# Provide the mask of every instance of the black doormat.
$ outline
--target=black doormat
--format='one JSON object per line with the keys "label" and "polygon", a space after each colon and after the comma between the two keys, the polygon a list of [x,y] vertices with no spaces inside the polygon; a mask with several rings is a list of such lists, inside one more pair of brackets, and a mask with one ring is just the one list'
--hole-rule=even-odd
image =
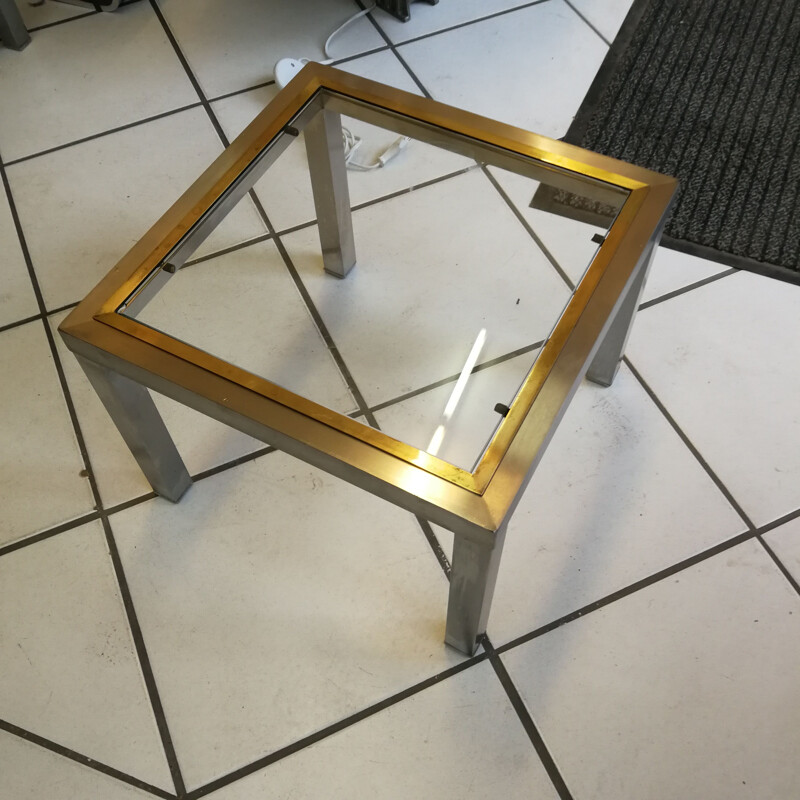
{"label": "black doormat", "polygon": [[796,0],[635,0],[564,141],[679,178],[680,186],[663,245],[718,262],[800,284],[800,2]]}

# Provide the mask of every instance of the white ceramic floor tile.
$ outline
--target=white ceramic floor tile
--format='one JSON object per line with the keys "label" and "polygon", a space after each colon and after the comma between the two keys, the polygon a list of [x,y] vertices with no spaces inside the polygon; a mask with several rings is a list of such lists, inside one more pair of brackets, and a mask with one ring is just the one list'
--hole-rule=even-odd
{"label": "white ceramic floor tile", "polygon": [[483,18],[487,16],[512,9],[527,4],[530,0],[440,0],[435,6],[425,2],[417,2],[412,5],[410,19],[405,22],[401,22],[389,13],[379,9],[374,12],[375,18],[382,29],[393,43],[398,43],[447,28]]}
{"label": "white ceramic floor tile", "polygon": [[628,347],[628,356],[708,463],[755,523],[762,524],[800,508],[800,411],[795,400],[800,394],[800,367],[786,344],[800,336],[800,292],[797,287],[742,271],[643,311],[638,315]]}
{"label": "white ceramic floor tile", "polygon": [[[82,299],[148,229],[217,157],[223,148],[205,112],[199,107],[8,167],[8,175],[34,265],[48,308],[53,309]],[[201,247],[198,254],[220,249],[267,232],[249,200],[239,205]]]}
{"label": "white ceramic floor tile", "polygon": [[401,46],[398,51],[435,99],[504,122],[551,137],[559,137],[565,133],[605,55],[607,47],[587,25],[561,0],[550,0],[545,3],[526,8]]}
{"label": "white ceramic floor tile", "polygon": [[439,426],[444,424],[444,434],[437,456],[470,472],[502,419],[494,409],[497,403],[510,405],[535,360],[537,353],[531,352],[476,372],[471,376],[451,418],[445,421],[442,416],[456,385],[455,380],[443,386],[428,391],[376,412],[377,423],[385,433],[413,446],[429,451],[429,446]]}
{"label": "white ceramic floor tile", "polygon": [[[167,20],[203,89],[209,98],[272,80],[275,62],[284,57],[324,60],[323,46],[327,38],[337,27],[361,8],[351,0],[308,0],[302,3],[286,3],[279,0],[195,0],[189,3],[161,0],[160,4]],[[332,57],[342,58],[382,46],[386,43],[368,19],[362,18],[349,25],[331,44]]]}
{"label": "white ceramic floor tile", "polygon": [[100,523],[95,522],[9,553],[0,559],[0,718],[163,789],[172,789],[172,783],[136,655]]}
{"label": "white ceramic floor tile", "polygon": [[642,297],[642,303],[658,298],[702,280],[729,270],[727,266],[663,247],[659,247],[649,275]]}
{"label": "white ceramic floor tile", "polygon": [[570,0],[573,6],[605,37],[608,42],[613,42],[632,4],[632,0]]}
{"label": "white ceramic floor tile", "polygon": [[[60,355],[103,504],[107,508],[153,491],[74,357],[63,344],[59,335],[55,333]],[[165,397],[154,393],[153,398],[178,449],[190,473],[196,474],[265,447],[263,443]],[[50,319],[54,331],[67,314],[62,313]]]}
{"label": "white ceramic floor tile", "polygon": [[346,414],[358,408],[349,390],[273,242],[267,240],[180,270],[138,316],[140,321],[325,406]]}
{"label": "white ceramic floor tile", "polygon": [[[510,522],[488,628],[495,646],[550,622],[746,530],[745,526],[684,446],[630,372],[623,365],[612,387],[604,389],[586,381],[580,388]],[[452,552],[452,536],[438,527],[435,532],[450,556]]]}
{"label": "white ceramic floor tile", "polygon": [[796,581],[800,582],[800,517],[779,527],[763,536],[765,540]]}
{"label": "white ceramic floor tile", "polygon": [[299,800],[323,797],[344,800],[435,797],[440,800],[487,797],[554,799],[558,796],[490,665],[484,662],[335,735],[213,795],[216,800],[248,800],[259,797],[284,797]]}
{"label": "white ceramic floor tile", "polygon": [[0,333],[0,406],[3,412],[0,418],[0,450],[3,454],[0,488],[2,511],[0,515],[0,545],[20,537],[91,512],[94,505],[88,481],[81,473],[84,467],[41,321],[36,321]]}
{"label": "white ceramic floor tile", "polygon": [[481,328],[488,329],[481,362],[545,339],[569,296],[564,283],[482,173],[474,171],[354,212],[353,219],[358,265],[342,282],[323,272],[316,226],[283,237],[287,248],[346,363],[368,403],[373,405],[459,373]]}
{"label": "white ceramic floor tile", "polygon": [[[404,151],[384,168],[367,171],[349,170],[347,174],[351,204],[357,205],[465,168],[475,163],[468,159],[414,140]],[[273,224],[278,231],[316,219],[304,142],[302,134],[283,154],[256,185],[256,192]],[[278,94],[275,86],[268,86],[218,101],[212,105],[228,137],[233,139]],[[395,55],[387,50],[348,62],[339,67],[344,70],[419,95],[417,86]],[[343,124],[362,140],[356,161],[371,165],[399,137],[396,133],[344,116]]]}
{"label": "white ceramic floor tile", "polygon": [[38,307],[9,206],[4,192],[0,192],[0,242],[2,242],[2,254],[0,254],[0,327],[28,317],[38,313]]}
{"label": "white ceramic floor tile", "polygon": [[0,788],[0,796],[15,800],[75,800],[79,798],[102,798],[106,800],[147,800],[153,797],[149,792],[145,792],[8,733],[0,732],[0,762],[3,766],[2,784]]}
{"label": "white ceramic floor tile", "polygon": [[797,709],[800,705],[796,668],[800,654],[800,599],[758,544],[751,541],[508,652],[502,656],[575,800],[639,800],[643,798],[787,798],[796,796],[800,787],[800,764],[796,756]]}
{"label": "white ceramic floor tile", "polygon": [[136,3],[109,14],[97,14],[37,32],[35,40],[21,53],[6,49],[0,50],[0,106],[16,111],[0,115],[0,151],[5,162],[166,111],[193,102],[198,99],[156,16],[148,3]]}
{"label": "white ceramic floor tile", "polygon": [[227,471],[194,486],[178,505],[149,502],[114,515],[112,522],[184,776],[190,788],[205,783],[458,663],[463,657],[443,645],[447,583],[414,517],[278,452]]}
{"label": "white ceramic floor tile", "polygon": [[30,29],[42,25],[46,25],[80,15],[90,14],[92,10],[51,0],[45,0],[38,5],[33,5],[27,0],[15,0],[26,26]]}

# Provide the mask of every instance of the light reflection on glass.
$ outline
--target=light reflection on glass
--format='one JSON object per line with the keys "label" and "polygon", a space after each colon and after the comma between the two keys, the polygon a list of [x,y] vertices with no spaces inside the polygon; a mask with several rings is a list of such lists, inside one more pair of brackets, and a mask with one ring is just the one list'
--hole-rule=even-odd
{"label": "light reflection on glass", "polygon": [[437,427],[426,450],[430,455],[437,455],[445,436],[447,424],[452,417],[462,396],[473,369],[479,357],[486,340],[486,328],[480,330],[453,389],[443,412],[440,423]]}

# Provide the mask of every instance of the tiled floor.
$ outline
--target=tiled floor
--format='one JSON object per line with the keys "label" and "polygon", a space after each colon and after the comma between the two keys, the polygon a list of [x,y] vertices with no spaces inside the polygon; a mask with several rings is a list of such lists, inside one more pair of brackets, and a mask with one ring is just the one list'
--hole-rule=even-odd
{"label": "tiled floor", "polygon": [[[359,6],[352,0],[141,0],[107,15],[63,5],[21,6],[34,38],[22,54],[0,48],[0,409],[0,800],[150,798],[573,798],[577,800],[789,800],[800,796],[800,680],[800,363],[792,350],[800,335],[799,288],[665,250],[659,252],[620,374],[611,389],[582,385],[511,523],[485,646],[471,660],[442,645],[447,579],[424,531],[412,516],[161,397],[156,401],[197,484],[177,506],[154,496],[55,329],[66,313],[275,93],[270,67],[283,55],[321,58],[326,35]],[[271,182],[262,182],[203,246],[203,256],[257,240],[194,266],[182,286],[182,335],[198,337],[226,326],[217,313],[233,307],[257,323],[247,341],[232,328],[212,341],[345,413],[356,408],[351,391],[327,358],[268,232],[266,214],[382,427],[424,440],[449,387],[422,388],[452,374],[417,370],[408,349],[468,333],[467,308],[508,317],[487,358],[534,346],[546,333],[535,314],[509,314],[499,298],[534,291],[551,318],[589,257],[588,238],[528,207],[531,185],[507,172],[478,170],[466,159],[419,145],[379,173],[350,173],[357,239],[365,259],[397,258],[398,267],[343,289],[321,277],[312,253],[316,234],[302,148],[288,151]],[[332,43],[344,69],[556,137],[564,133],[630,4],[630,0],[444,0],[415,4],[407,25],[376,11]],[[488,255],[479,231],[490,228],[500,242],[492,252],[504,271],[418,295],[425,276],[416,253],[448,241],[465,271],[477,276]],[[427,334],[399,342],[391,321],[375,311],[370,338],[347,310],[361,292],[366,307],[382,292],[400,300],[406,330]],[[516,383],[522,355],[475,374],[475,393]],[[280,305],[280,326],[254,300],[253,287]],[[386,147],[383,133],[365,127],[365,148]],[[169,305],[152,304],[152,320],[170,319]],[[483,432],[465,432],[463,459]],[[451,552],[451,534],[434,529],[445,554]],[[453,300],[444,315],[430,297]]]}

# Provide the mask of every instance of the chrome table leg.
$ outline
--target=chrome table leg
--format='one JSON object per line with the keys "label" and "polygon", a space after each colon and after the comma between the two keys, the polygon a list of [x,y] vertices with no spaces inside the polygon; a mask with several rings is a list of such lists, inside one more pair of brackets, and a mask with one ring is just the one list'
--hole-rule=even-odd
{"label": "chrome table leg", "polygon": [[22,50],[30,41],[30,37],[17,6],[14,0],[0,0],[0,40],[5,46],[15,50]]}
{"label": "chrome table leg", "polygon": [[651,242],[639,261],[625,293],[622,297],[618,308],[613,316],[586,373],[588,379],[603,386],[610,386],[619,368],[632,327],[635,314],[639,304],[649,270],[657,248],[656,242]]}
{"label": "chrome table leg", "polygon": [[338,277],[345,277],[355,264],[356,259],[340,115],[327,109],[323,109],[311,119],[304,129],[304,134],[325,270]]}
{"label": "chrome table leg", "polygon": [[177,502],[191,484],[191,478],[179,454],[147,389],[139,384],[113,371],[76,355],[79,362],[123,438],[155,492],[166,499]]}
{"label": "chrome table leg", "polygon": [[496,581],[505,534],[505,525],[495,533],[494,543],[482,543],[458,534],[454,535],[454,546],[451,570],[445,639],[446,643],[471,656],[477,648],[477,637],[485,632]]}

